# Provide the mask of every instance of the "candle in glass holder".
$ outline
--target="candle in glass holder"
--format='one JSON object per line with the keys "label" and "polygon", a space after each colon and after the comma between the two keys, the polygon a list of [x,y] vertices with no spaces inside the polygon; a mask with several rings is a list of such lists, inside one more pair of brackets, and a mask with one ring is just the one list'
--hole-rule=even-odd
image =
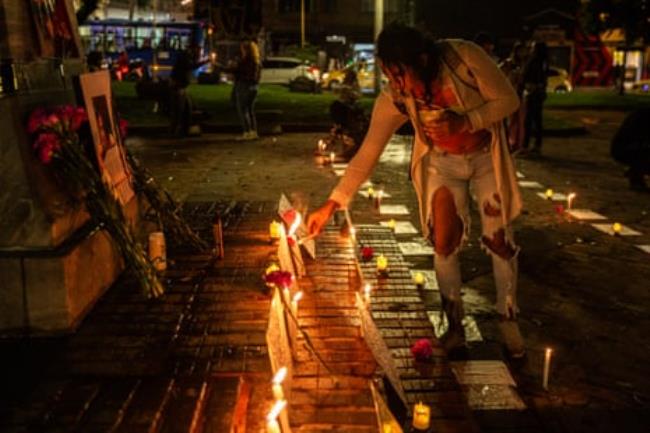
{"label": "candle in glass holder", "polygon": [[427,430],[430,426],[430,412],[431,410],[429,406],[420,402],[415,405],[413,415],[413,427],[418,430]]}
{"label": "candle in glass holder", "polygon": [[318,151],[322,153],[323,152],[326,150],[326,143],[324,140],[320,139],[318,142]]}
{"label": "candle in glass holder", "polygon": [[387,224],[388,228],[392,229],[390,230],[394,232],[395,232],[396,227],[396,223],[395,219],[390,219]]}
{"label": "candle in glass holder", "polygon": [[364,287],[364,299],[367,305],[368,304],[370,303],[370,297],[372,289],[372,285],[369,283],[367,283]]}
{"label": "candle in glass holder", "polygon": [[368,199],[373,199],[374,197],[375,191],[373,187],[368,187],[367,190]]}
{"label": "candle in glass holder", "polygon": [[622,224],[618,223],[620,222],[614,222],[612,226],[612,230],[615,236],[616,235],[620,235],[622,230]]}
{"label": "candle in glass holder", "polygon": [[553,198],[554,194],[554,193],[553,189],[550,189],[550,188],[546,190],[545,195],[545,196],[547,200],[551,200]]}
{"label": "candle in glass holder", "polygon": [[388,267],[388,260],[383,254],[379,256],[378,256],[376,260],[377,271],[382,272],[382,273],[387,271]]}
{"label": "candle in glass holder", "polygon": [[276,240],[280,239],[281,235],[281,223],[278,222],[274,220],[270,223],[269,230],[270,239],[272,240]]}
{"label": "candle in glass holder", "polygon": [[330,163],[333,164],[335,163],[336,159],[336,154],[335,152],[331,152],[330,155]]}
{"label": "candle in glass holder", "polygon": [[167,265],[166,258],[166,246],[165,242],[164,233],[159,231],[160,232],[153,232],[149,234],[149,258],[155,269],[159,271],[164,271]]}
{"label": "candle in glass holder", "polygon": [[272,389],[273,395],[276,401],[280,401],[284,399],[284,395],[283,391],[282,384],[287,375],[287,367],[282,367],[277,371],[272,380]]}
{"label": "candle in glass holder", "polygon": [[425,279],[424,274],[420,273],[422,272],[417,272],[414,276],[414,281],[418,289],[422,289],[423,288],[425,283]]}

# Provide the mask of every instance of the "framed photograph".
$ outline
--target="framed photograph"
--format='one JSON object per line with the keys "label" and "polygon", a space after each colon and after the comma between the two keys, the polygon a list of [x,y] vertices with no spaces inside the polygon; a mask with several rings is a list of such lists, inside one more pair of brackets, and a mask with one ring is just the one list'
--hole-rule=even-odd
{"label": "framed photograph", "polygon": [[133,198],[134,194],[131,177],[120,132],[114,114],[111,94],[110,77],[108,71],[99,71],[80,75],[80,83],[84,101],[88,115],[90,127],[99,169],[103,178],[121,203],[125,205]]}

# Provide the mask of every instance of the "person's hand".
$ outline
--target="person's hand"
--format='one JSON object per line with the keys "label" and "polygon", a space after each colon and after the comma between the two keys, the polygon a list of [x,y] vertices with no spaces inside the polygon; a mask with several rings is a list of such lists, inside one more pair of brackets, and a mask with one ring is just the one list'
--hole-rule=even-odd
{"label": "person's hand", "polygon": [[425,133],[435,141],[438,140],[445,140],[452,136],[469,129],[469,120],[466,115],[458,114],[450,110],[445,110],[441,115],[422,126],[425,132]]}
{"label": "person's hand", "polygon": [[309,235],[316,235],[320,234],[323,228],[327,223],[334,213],[340,206],[338,203],[332,200],[327,200],[321,207],[317,209],[308,216],[307,225],[309,231]]}

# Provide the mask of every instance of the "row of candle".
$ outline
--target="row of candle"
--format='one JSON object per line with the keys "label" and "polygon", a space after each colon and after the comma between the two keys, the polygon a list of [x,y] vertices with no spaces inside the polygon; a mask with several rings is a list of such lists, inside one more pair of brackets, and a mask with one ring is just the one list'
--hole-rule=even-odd
{"label": "row of candle", "polygon": [[[574,201],[578,194],[571,192],[566,196],[567,210],[573,209],[573,205]],[[623,227],[621,223],[617,222],[614,222],[611,228],[614,235],[620,235]],[[544,194],[547,200],[552,200],[555,194],[554,190],[550,188],[546,190]]]}

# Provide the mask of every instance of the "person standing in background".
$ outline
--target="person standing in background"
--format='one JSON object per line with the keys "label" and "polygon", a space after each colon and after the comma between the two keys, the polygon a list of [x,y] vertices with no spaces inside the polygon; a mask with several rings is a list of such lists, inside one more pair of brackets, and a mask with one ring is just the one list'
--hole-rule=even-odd
{"label": "person standing in background", "polygon": [[523,73],[527,61],[528,51],[525,44],[518,41],[513,46],[510,56],[498,65],[510,81],[521,101],[519,109],[512,114],[507,120],[507,126],[508,142],[511,153],[515,153],[522,149],[525,136],[525,127],[526,105],[524,92]]}
{"label": "person standing in background", "polygon": [[234,67],[229,69],[233,73],[234,83],[232,98],[238,113],[243,129],[241,140],[254,140],[259,138],[257,130],[257,122],[254,109],[257,96],[259,83],[261,74],[261,66],[259,50],[257,44],[253,41],[245,41],[240,44],[241,57]]}
{"label": "person standing in background", "polygon": [[[541,153],[543,128],[543,105],[547,95],[546,90],[549,70],[547,48],[545,42],[536,42],[533,47],[531,56],[526,65],[523,72],[523,83],[526,106],[525,129],[523,148],[526,151],[530,150],[531,154],[538,155]],[[530,149],[530,139],[534,131],[535,142],[532,149]]]}

